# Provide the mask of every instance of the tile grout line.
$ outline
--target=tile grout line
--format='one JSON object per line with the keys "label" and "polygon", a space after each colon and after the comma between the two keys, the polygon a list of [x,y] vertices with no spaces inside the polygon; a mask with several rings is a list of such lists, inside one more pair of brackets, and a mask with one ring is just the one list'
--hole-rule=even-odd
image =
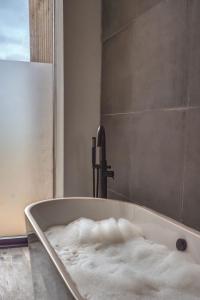
{"label": "tile grout line", "polygon": [[124,31],[128,30],[129,27],[135,22],[136,18],[131,19],[127,24],[126,22],[126,25],[121,26],[121,28],[119,30],[115,31],[107,37],[104,39],[103,37],[102,41],[102,44],[103,46],[108,42],[114,38],[119,34],[123,33]]}
{"label": "tile grout line", "polygon": [[116,190],[109,189],[107,190],[114,194],[118,195],[122,197],[128,201],[130,201],[128,197],[127,197],[121,193],[114,191]]}
{"label": "tile grout line", "polygon": [[169,108],[163,108],[153,109],[149,109],[134,111],[126,112],[110,113],[106,113],[100,114],[104,117],[108,117],[124,115],[129,115],[140,114],[145,113],[154,112],[175,111],[187,111],[196,109],[200,109],[200,106],[188,106],[188,103],[187,106],[183,107]]}

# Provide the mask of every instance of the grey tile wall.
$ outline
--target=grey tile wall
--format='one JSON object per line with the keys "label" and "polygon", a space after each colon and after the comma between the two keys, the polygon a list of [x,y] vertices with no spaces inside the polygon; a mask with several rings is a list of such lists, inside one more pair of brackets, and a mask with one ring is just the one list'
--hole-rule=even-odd
{"label": "grey tile wall", "polygon": [[109,180],[110,197],[132,201],[154,209],[200,230],[200,140],[199,136],[200,118],[200,0],[182,0],[140,1],[104,0],[103,5],[103,38],[102,93],[101,108],[102,122],[105,126],[108,140],[108,159],[115,171],[115,181]]}
{"label": "grey tile wall", "polygon": [[185,105],[187,101],[187,92],[186,85],[187,73],[185,69],[187,49],[186,45],[187,41],[186,29],[187,19],[187,9],[186,0],[162,1],[147,12],[141,15],[127,28],[122,32],[104,43],[103,51],[102,84],[102,113],[109,113],[128,112],[137,110],[168,107],[175,107]]}
{"label": "grey tile wall", "polygon": [[187,112],[186,131],[186,152],[185,163],[184,182],[183,205],[183,212],[182,216],[183,218],[183,222],[188,225],[196,228],[200,231],[200,108],[192,110]]}
{"label": "grey tile wall", "polygon": [[108,148],[108,160],[116,172],[115,181],[109,180],[109,188],[112,192],[115,191],[120,195],[124,195],[125,198],[130,199],[137,203],[153,208],[162,212],[169,216],[176,218],[180,217],[181,201],[181,191],[182,185],[181,176],[183,171],[184,137],[185,111],[156,111],[152,112],[145,112],[133,114],[108,116],[101,118],[106,129]]}
{"label": "grey tile wall", "polygon": [[183,163],[184,130],[185,112],[181,111],[155,111],[153,112],[143,113],[133,116],[132,128],[133,134],[130,142],[132,147],[130,185],[130,199],[146,206],[154,209],[174,218],[180,218],[181,198],[181,183],[183,168]]}
{"label": "grey tile wall", "polygon": [[188,92],[189,101],[190,105],[200,105],[200,1],[198,0],[190,0],[189,11],[189,39],[190,43],[189,54],[189,94]]}
{"label": "grey tile wall", "polygon": [[131,115],[122,115],[115,117],[104,117],[102,121],[106,129],[107,144],[108,154],[108,160],[114,170],[116,175],[114,180],[109,179],[109,189],[118,193],[121,194],[128,199],[130,198],[130,189],[129,189],[131,170],[130,166],[131,164],[131,147],[130,138],[132,134],[132,120]]}

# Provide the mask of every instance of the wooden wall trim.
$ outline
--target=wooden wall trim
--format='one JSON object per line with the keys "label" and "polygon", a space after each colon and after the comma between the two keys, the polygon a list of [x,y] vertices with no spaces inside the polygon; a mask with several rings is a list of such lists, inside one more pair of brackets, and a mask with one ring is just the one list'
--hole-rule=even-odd
{"label": "wooden wall trim", "polygon": [[30,27],[30,59],[32,62],[53,63],[53,0],[29,0]]}

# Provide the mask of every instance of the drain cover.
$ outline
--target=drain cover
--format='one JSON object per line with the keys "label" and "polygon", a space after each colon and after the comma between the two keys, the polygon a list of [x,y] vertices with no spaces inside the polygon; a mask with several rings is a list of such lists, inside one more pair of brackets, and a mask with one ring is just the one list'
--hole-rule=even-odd
{"label": "drain cover", "polygon": [[176,243],[176,246],[177,250],[181,251],[185,251],[187,248],[187,243],[185,239],[178,239]]}

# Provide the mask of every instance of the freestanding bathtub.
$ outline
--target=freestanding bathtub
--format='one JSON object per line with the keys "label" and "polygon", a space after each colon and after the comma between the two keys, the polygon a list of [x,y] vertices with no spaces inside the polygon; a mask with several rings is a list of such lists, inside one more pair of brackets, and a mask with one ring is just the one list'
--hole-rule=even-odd
{"label": "freestanding bathtub", "polygon": [[185,239],[187,242],[187,250],[198,263],[200,263],[200,233],[159,214],[149,209],[130,203],[119,201],[105,199],[89,198],[65,198],[58,199],[46,200],[29,205],[25,210],[29,246],[30,252],[32,272],[35,296],[35,300],[69,300],[74,299],[79,300],[83,299],[79,293],[74,283],[61,261],[45,236],[44,231],[51,226],[67,224],[78,218],[83,217],[99,220],[111,217],[118,218],[122,217],[134,222],[142,227],[145,237],[151,240],[165,245],[172,249],[176,249],[176,241],[179,239]]}

